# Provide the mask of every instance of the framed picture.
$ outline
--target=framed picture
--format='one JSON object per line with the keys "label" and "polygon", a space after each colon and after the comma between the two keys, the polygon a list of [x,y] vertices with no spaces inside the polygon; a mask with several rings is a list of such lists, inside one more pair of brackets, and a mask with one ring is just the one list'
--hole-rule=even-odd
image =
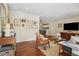
{"label": "framed picture", "polygon": [[20,19],[21,25],[23,27],[25,27],[26,19]]}
{"label": "framed picture", "polygon": [[12,21],[14,22],[13,25],[14,26],[20,26],[20,19],[18,18],[16,18]]}
{"label": "framed picture", "polygon": [[21,22],[24,23],[26,22],[26,19],[21,19]]}
{"label": "framed picture", "polygon": [[32,25],[31,26],[32,28],[36,28],[37,24],[37,21],[33,20],[31,20]]}
{"label": "framed picture", "polygon": [[58,28],[61,28],[62,26],[61,22],[59,25],[58,23]]}

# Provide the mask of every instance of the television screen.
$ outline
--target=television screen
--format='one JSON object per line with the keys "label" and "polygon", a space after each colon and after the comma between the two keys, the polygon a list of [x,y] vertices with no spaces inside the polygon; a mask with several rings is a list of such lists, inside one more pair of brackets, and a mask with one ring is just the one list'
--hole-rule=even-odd
{"label": "television screen", "polygon": [[79,23],[65,23],[64,26],[64,30],[79,30]]}

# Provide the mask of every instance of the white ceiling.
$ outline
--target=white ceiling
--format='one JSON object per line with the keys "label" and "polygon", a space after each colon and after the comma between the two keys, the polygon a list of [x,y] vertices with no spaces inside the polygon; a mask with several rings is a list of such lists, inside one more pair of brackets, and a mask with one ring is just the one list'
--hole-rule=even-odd
{"label": "white ceiling", "polygon": [[41,19],[46,19],[44,20],[48,19],[51,19],[59,17],[63,17],[68,15],[72,15],[79,14],[79,3],[10,3],[9,6],[10,10],[15,11],[19,11],[25,13],[32,14],[40,16]]}

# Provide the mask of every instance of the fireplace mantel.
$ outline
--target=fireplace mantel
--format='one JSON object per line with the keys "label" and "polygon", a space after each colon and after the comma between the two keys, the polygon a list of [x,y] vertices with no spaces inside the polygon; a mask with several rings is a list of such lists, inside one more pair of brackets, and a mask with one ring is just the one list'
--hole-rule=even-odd
{"label": "fireplace mantel", "polygon": [[0,37],[0,45],[12,44],[16,44],[16,39],[13,37]]}
{"label": "fireplace mantel", "polygon": [[16,41],[15,37],[0,37],[0,56],[14,56],[15,55],[16,45]]}

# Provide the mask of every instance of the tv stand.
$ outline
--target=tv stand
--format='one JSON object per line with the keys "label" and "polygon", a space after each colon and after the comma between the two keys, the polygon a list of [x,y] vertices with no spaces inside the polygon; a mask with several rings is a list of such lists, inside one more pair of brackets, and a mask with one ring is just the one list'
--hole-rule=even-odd
{"label": "tv stand", "polygon": [[[73,55],[78,56],[79,54],[79,45],[77,44],[69,43],[71,42],[61,41],[63,42],[59,42],[60,47],[60,51],[59,54],[60,54],[64,53],[68,55]],[[75,51],[75,54],[72,52]],[[62,53],[61,51],[62,49]]]}

